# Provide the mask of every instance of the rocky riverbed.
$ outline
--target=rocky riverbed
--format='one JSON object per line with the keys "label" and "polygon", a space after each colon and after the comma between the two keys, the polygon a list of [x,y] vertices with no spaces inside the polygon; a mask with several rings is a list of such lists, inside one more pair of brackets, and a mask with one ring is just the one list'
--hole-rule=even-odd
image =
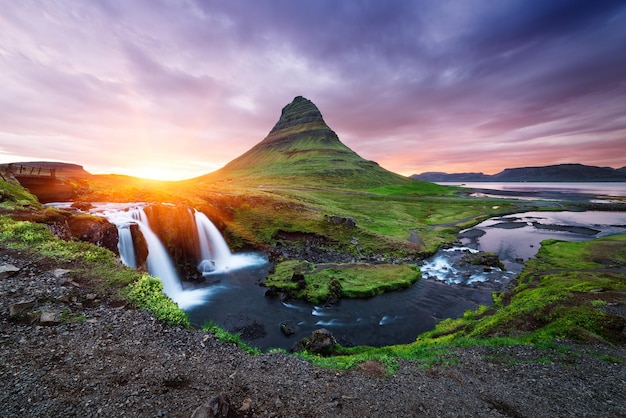
{"label": "rocky riverbed", "polygon": [[[569,345],[569,349],[544,350],[528,347],[476,348],[459,350],[442,358],[439,364],[427,367],[419,362],[401,361],[394,376],[385,376],[381,365],[371,361],[349,371],[320,369],[299,358],[280,352],[249,355],[233,345],[221,342],[208,333],[164,325],[145,312],[130,309],[106,292],[75,281],[67,271],[68,267],[30,259],[19,252],[0,248],[0,357],[0,416],[7,417],[63,416],[174,416],[212,416],[209,411],[218,411],[217,416],[244,417],[508,416],[512,417],[541,416],[626,416],[626,354],[623,347]],[[212,400],[211,408],[201,408]]]}

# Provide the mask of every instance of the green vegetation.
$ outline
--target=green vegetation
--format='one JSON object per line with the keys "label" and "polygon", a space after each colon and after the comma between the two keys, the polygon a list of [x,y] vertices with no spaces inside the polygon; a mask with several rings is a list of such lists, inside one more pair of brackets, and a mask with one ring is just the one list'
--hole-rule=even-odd
{"label": "green vegetation", "polygon": [[403,264],[396,265],[390,264],[373,265],[367,264],[352,264],[314,265],[305,261],[285,261],[276,265],[274,273],[267,278],[265,285],[287,292],[290,297],[307,300],[314,303],[318,303],[330,300],[336,300],[341,297],[362,298],[370,297],[384,292],[406,288],[415,282],[420,276],[419,268],[415,265]]}
{"label": "green vegetation", "polygon": [[250,354],[257,355],[263,352],[259,349],[249,345],[242,340],[240,334],[231,333],[218,326],[218,325],[211,321],[203,326],[202,329],[204,331],[209,332],[221,341],[228,343],[234,344],[246,352]]}
{"label": "green vegetation", "polygon": [[36,197],[34,196],[18,184],[14,184],[0,179],[0,209],[7,210],[30,210],[34,208],[42,208]]}
{"label": "green vegetation", "polygon": [[151,276],[144,274],[139,280],[129,285],[127,296],[128,300],[140,308],[147,310],[154,314],[156,318],[171,325],[177,325],[185,327],[190,327],[188,316],[167,296],[163,292],[163,285],[160,280]]}
{"label": "green vegetation", "polygon": [[[623,317],[611,313],[606,307],[615,304],[623,304],[626,287],[626,272],[623,266],[626,262],[626,235],[618,235],[586,242],[564,242],[552,240],[544,241],[536,259],[528,261],[513,290],[496,295],[494,307],[483,306],[474,311],[467,311],[462,318],[443,320],[433,330],[420,335],[415,343],[377,348],[367,347],[337,348],[338,355],[333,357],[321,357],[305,353],[304,357],[317,364],[329,367],[350,368],[362,361],[377,359],[389,363],[388,358],[399,358],[423,361],[425,365],[452,361],[450,355],[453,349],[477,345],[484,346],[534,345],[540,348],[559,348],[558,341],[564,339],[585,343],[592,342],[623,345],[626,341],[623,331],[626,321]],[[618,359],[609,358],[611,362],[622,362]]]}
{"label": "green vegetation", "polygon": [[[29,253],[33,262],[57,265],[66,265],[70,267],[72,280],[77,283],[86,285],[98,292],[109,294],[114,299],[127,300],[139,307],[152,312],[158,319],[174,325],[189,326],[189,320],[184,312],[162,292],[162,283],[157,279],[137,272],[122,265],[114,254],[107,250],[85,242],[67,241],[56,238],[45,225],[26,221],[16,221],[3,214],[0,218],[0,244],[9,249],[14,249]],[[83,319],[78,316],[61,315],[64,322],[79,321]]]}

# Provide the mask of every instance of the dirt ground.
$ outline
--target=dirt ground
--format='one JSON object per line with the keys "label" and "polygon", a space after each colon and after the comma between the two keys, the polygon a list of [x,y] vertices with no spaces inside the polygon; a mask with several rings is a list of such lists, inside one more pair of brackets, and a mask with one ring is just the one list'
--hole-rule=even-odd
{"label": "dirt ground", "polygon": [[[37,264],[20,253],[0,248],[0,264],[7,272],[0,274],[0,417],[77,416],[84,417],[157,416],[190,417],[197,408],[221,394],[217,406],[230,417],[320,417],[481,416],[535,417],[578,416],[609,417],[626,416],[626,353],[623,347],[571,345],[570,351],[540,350],[529,347],[473,348],[456,351],[439,365],[427,367],[419,362],[401,361],[398,371],[391,377],[383,376],[380,364],[371,362],[349,371],[320,369],[297,357],[278,352],[252,356],[203,332],[164,325],[146,313],[122,306],[82,284],[74,283],[59,266]],[[203,416],[199,409],[194,416]]]}

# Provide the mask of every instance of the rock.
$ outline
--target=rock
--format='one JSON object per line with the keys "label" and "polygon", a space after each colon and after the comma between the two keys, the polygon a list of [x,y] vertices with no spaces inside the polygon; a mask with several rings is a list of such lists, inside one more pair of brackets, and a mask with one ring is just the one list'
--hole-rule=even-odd
{"label": "rock", "polygon": [[31,308],[34,306],[35,302],[34,300],[31,300],[27,301],[23,301],[13,304],[9,306],[9,314],[11,318],[15,317],[26,310]]}
{"label": "rock", "polygon": [[474,254],[470,253],[464,254],[462,261],[469,264],[500,268],[501,270],[505,271],[506,269],[502,262],[500,260],[497,254],[490,252],[480,252]]}
{"label": "rock", "polygon": [[220,393],[212,398],[206,403],[196,408],[192,414],[190,418],[225,418],[228,416],[229,408],[229,401],[228,397],[224,393]]}
{"label": "rock", "polygon": [[57,313],[53,312],[42,312],[39,321],[40,325],[52,326],[55,325],[59,324],[61,322],[59,317]]}
{"label": "rock", "polygon": [[20,271],[20,268],[17,267],[12,264],[4,264],[0,266],[0,279],[5,279],[10,277]]}
{"label": "rock", "polygon": [[68,220],[68,225],[71,232],[72,236],[82,241],[89,242],[108,249],[116,254],[120,254],[117,246],[119,238],[117,227],[104,218],[87,215],[76,215]]}
{"label": "rock", "polygon": [[238,411],[239,412],[243,414],[246,414],[251,411],[252,407],[252,399],[250,398],[245,398],[243,401],[241,406]]}
{"label": "rock", "polygon": [[337,341],[330,331],[324,328],[313,331],[310,338],[303,338],[294,345],[291,350],[293,352],[305,351],[305,350],[315,354],[328,355],[332,354],[334,348],[337,344]]}
{"label": "rock", "polygon": [[355,218],[351,217],[345,217],[333,216],[325,215],[325,219],[332,224],[337,226],[344,225],[350,229],[354,229],[356,226],[356,222]]}
{"label": "rock", "polygon": [[297,326],[293,324],[286,322],[284,322],[280,324],[280,328],[283,333],[287,336],[291,336],[292,335],[296,332],[297,328]]}
{"label": "rock", "polygon": [[328,303],[337,303],[342,296],[343,291],[341,282],[337,278],[333,277],[329,280],[328,291],[328,300],[327,298]]}
{"label": "rock", "polygon": [[66,269],[58,268],[52,271],[52,275],[57,279],[62,277],[71,271],[72,270]]}

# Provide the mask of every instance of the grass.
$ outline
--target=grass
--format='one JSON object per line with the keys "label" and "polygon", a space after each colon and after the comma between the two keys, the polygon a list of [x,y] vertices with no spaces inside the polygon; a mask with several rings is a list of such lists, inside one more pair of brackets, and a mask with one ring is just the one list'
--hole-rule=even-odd
{"label": "grass", "polygon": [[375,265],[359,263],[355,264],[314,265],[305,261],[293,260],[280,263],[275,266],[275,271],[266,279],[265,286],[272,287],[288,293],[290,297],[306,300],[315,303],[319,303],[344,297],[355,298],[364,298],[371,297],[386,291],[398,290],[409,286],[419,279],[420,273],[418,266],[407,264],[385,264]]}
{"label": "grass", "polygon": [[235,333],[230,333],[211,321],[203,326],[202,329],[204,331],[209,332],[221,341],[227,343],[233,344],[240,348],[249,354],[257,355],[263,353],[260,349],[252,346],[244,342],[239,334]]}
{"label": "grass", "polygon": [[[585,242],[565,242],[550,240],[544,241],[537,258],[527,262],[515,288],[506,293],[497,295],[495,307],[482,306],[475,310],[466,312],[462,318],[443,320],[431,331],[421,334],[414,343],[376,348],[372,347],[337,348],[338,356],[324,357],[303,353],[303,357],[320,366],[350,369],[361,362],[379,359],[387,364],[389,374],[394,372],[393,360],[398,358],[419,361],[426,367],[435,364],[450,364],[454,362],[452,353],[454,349],[475,346],[501,346],[532,345],[539,348],[560,350],[560,341],[567,340],[583,343],[600,343],[612,345],[624,345],[626,341],[623,332],[626,322],[624,318],[606,311],[606,307],[614,303],[625,304],[626,274],[623,267],[626,255],[626,235],[618,235]],[[608,356],[606,361],[622,364],[623,360]],[[559,361],[552,357],[544,361]]]}
{"label": "grass", "polygon": [[[71,276],[74,281],[101,293],[109,294],[113,299],[125,300],[140,308],[150,311],[159,319],[169,324],[189,327],[189,320],[184,312],[162,292],[162,283],[157,279],[128,268],[122,265],[115,254],[107,250],[88,243],[77,241],[66,241],[56,238],[45,225],[26,221],[16,221],[3,214],[0,218],[0,244],[9,249],[19,250],[28,253],[34,262],[56,266],[61,265],[71,267]],[[80,317],[66,317],[65,321],[79,321]]]}
{"label": "grass", "polygon": [[42,208],[36,197],[18,184],[14,184],[13,182],[8,182],[0,179],[0,209],[7,210],[14,210],[23,211]]}

